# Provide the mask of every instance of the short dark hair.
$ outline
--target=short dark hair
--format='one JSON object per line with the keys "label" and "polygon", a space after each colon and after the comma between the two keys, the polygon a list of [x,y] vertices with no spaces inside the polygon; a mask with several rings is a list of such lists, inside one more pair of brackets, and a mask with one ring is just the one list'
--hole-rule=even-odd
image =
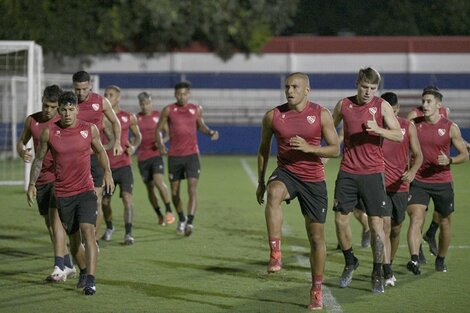
{"label": "short dark hair", "polygon": [[357,83],[361,82],[361,81],[372,84],[376,84],[378,85],[380,83],[381,79],[380,73],[378,71],[371,67],[366,67],[368,68],[361,68],[358,73]]}
{"label": "short dark hair", "polygon": [[398,98],[396,94],[392,92],[386,92],[381,95],[381,98],[387,101],[390,105],[394,106],[398,104]]}
{"label": "short dark hair", "polygon": [[422,96],[427,95],[425,94],[430,94],[439,99],[439,101],[442,101],[443,97],[443,96],[438,87],[436,86],[428,86],[423,89]]}
{"label": "short dark hair", "polygon": [[85,71],[79,71],[74,74],[73,73],[72,81],[75,82],[84,82],[91,81],[90,75]]}
{"label": "short dark hair", "polygon": [[110,85],[106,87],[105,90],[108,89],[112,89],[119,93],[121,92],[121,88],[116,85]]}
{"label": "short dark hair", "polygon": [[187,89],[191,89],[191,83],[188,81],[182,81],[178,83],[177,83],[174,88],[175,90],[176,91],[180,89],[187,88]]}
{"label": "short dark hair", "polygon": [[139,102],[143,102],[143,101],[148,99],[149,100],[151,99],[151,95],[147,92],[144,91],[144,92],[139,93],[137,97],[138,97]]}
{"label": "short dark hair", "polygon": [[58,102],[59,97],[63,91],[58,85],[50,85],[45,88],[43,92],[43,101],[56,102]]}
{"label": "short dark hair", "polygon": [[59,97],[58,102],[59,108],[60,106],[71,105],[76,105],[78,104],[78,100],[76,95],[74,92],[68,91],[64,91]]}

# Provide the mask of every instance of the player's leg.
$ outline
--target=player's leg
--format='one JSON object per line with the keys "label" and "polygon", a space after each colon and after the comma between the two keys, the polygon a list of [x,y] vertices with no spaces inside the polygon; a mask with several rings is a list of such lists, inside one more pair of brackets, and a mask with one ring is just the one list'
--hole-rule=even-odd
{"label": "player's leg", "polygon": [[326,258],[326,245],[324,235],[324,224],[312,221],[310,217],[305,216],[305,224],[310,245],[310,260],[312,280],[312,284],[310,292],[310,302],[309,309],[313,310],[322,309],[322,284]]}
{"label": "player's leg", "polygon": [[[158,217],[158,221],[159,225],[164,226],[166,225],[163,215],[159,206],[158,200],[155,191],[155,186],[153,176],[153,172],[152,168],[154,163],[152,162],[153,158],[137,162],[138,164],[139,172],[146,187],[147,195],[149,201]],[[163,171],[163,169],[160,170]]]}
{"label": "player's leg", "polygon": [[112,216],[112,206],[111,208],[112,195],[110,194],[106,194],[102,196],[102,198],[101,203],[103,215],[103,219],[104,219],[106,225],[106,229],[101,238],[102,240],[107,241],[111,240],[112,234],[114,233],[115,229],[113,225]]}
{"label": "player's leg", "polygon": [[134,239],[132,236],[133,214],[134,216],[133,200],[132,193],[128,191],[123,191],[122,194],[122,199],[124,207],[123,217],[125,226],[125,234],[124,243],[128,245],[130,245],[134,243]]}
{"label": "player's leg", "polygon": [[354,217],[358,220],[362,227],[361,247],[365,248],[370,246],[370,231],[369,227],[367,214],[365,212],[363,208],[357,208],[357,207],[353,209]]}
{"label": "player's leg", "polygon": [[440,220],[437,212],[435,211],[434,211],[432,220],[427,231],[424,234],[423,239],[428,243],[430,252],[432,254],[437,256],[438,252],[438,250],[435,236],[436,236],[437,231],[439,228],[439,220]]}
{"label": "player's leg", "polygon": [[184,213],[183,208],[182,202],[180,196],[180,190],[181,180],[185,178],[185,162],[186,157],[176,157],[168,156],[168,170],[169,174],[170,186],[172,201],[179,219],[178,225],[176,230],[178,234],[184,234],[186,223],[186,217]]}
{"label": "player's leg", "polygon": [[162,157],[156,157],[152,159],[152,179],[164,203],[165,207],[165,220],[166,224],[174,224],[175,218],[172,212],[170,204],[171,199],[169,193],[168,188],[164,182],[163,176],[164,172],[164,163]]}
{"label": "player's leg", "polygon": [[93,176],[94,189],[97,199],[97,214],[95,227],[96,231],[95,235],[97,244],[98,244],[99,240],[100,232],[100,227],[104,220],[103,212],[102,207],[103,187],[104,183],[104,171],[101,167],[98,160],[97,156],[93,153],[90,157],[91,170],[92,178]]}
{"label": "player's leg", "polygon": [[187,222],[185,228],[185,235],[190,236],[193,231],[193,221],[197,207],[197,186],[201,168],[198,154],[194,154],[185,158],[185,169],[187,180],[188,197],[187,216]]}
{"label": "player's leg", "polygon": [[407,234],[407,239],[409,251],[411,258],[407,265],[407,268],[416,275],[420,274],[419,250],[421,243],[421,230],[425,220],[426,211],[427,205],[420,204],[416,203],[417,204],[409,204],[407,208],[407,212],[410,219],[409,226]]}
{"label": "player's leg", "polygon": [[434,184],[432,192],[432,197],[439,224],[439,233],[438,254],[435,261],[435,270],[441,272],[447,272],[447,267],[445,264],[445,258],[447,255],[451,240],[451,217],[454,210],[454,195],[452,183]]}

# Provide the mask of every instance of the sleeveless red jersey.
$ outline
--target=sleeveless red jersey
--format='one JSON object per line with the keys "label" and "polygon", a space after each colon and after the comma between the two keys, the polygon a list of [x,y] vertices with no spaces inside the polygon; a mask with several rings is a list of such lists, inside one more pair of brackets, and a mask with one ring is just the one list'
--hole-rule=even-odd
{"label": "sleeveless red jersey", "polygon": [[340,111],[343,118],[344,139],[343,154],[340,169],[346,172],[354,174],[371,174],[384,172],[384,164],[382,146],[383,138],[374,133],[366,132],[367,121],[372,119],[374,114],[377,122],[378,126],[383,127],[383,119],[381,110],[381,106],[383,99],[374,96],[370,102],[360,105],[355,103],[355,96],[342,99]]}
{"label": "sleeveless red jersey", "polygon": [[50,134],[48,143],[55,163],[55,170],[56,176],[55,185],[55,192],[57,197],[68,197],[88,191],[94,191],[93,179],[91,175],[90,152],[92,137],[91,128],[91,124],[84,121],[78,120],[76,127],[72,127],[64,128],[60,127],[60,121],[49,125]]}
{"label": "sleeveless red jersey", "polygon": [[385,165],[385,172],[386,190],[390,192],[405,192],[409,191],[409,183],[405,182],[401,179],[402,174],[407,170],[408,164],[409,150],[410,140],[409,129],[410,121],[401,117],[397,117],[403,136],[403,142],[395,142],[388,140],[383,140],[383,150]]}
{"label": "sleeveless red jersey", "polygon": [[92,123],[96,125],[101,134],[103,127],[103,118],[104,114],[103,107],[103,97],[96,93],[90,92],[88,99],[80,103],[79,104],[79,110],[78,114],[77,119]]}
{"label": "sleeveless red jersey", "polygon": [[180,106],[175,103],[169,105],[169,110],[168,123],[170,135],[170,141],[169,156],[184,156],[199,153],[199,150],[197,140],[197,119],[199,118],[198,107],[199,106],[189,103],[184,106]]}
{"label": "sleeveless red jersey", "polygon": [[[31,122],[29,126],[31,131],[35,152],[39,145],[40,140],[40,136],[43,129],[49,127],[49,125],[59,120],[60,118],[58,115],[50,120],[45,122],[42,121],[42,112],[38,112],[31,115]],[[42,185],[50,183],[55,180],[55,176],[52,156],[50,151],[48,151],[45,156],[43,160],[42,168],[36,183],[38,185]]]}
{"label": "sleeveless red jersey", "polygon": [[113,150],[106,150],[109,160],[111,169],[114,169],[122,167],[131,165],[132,161],[131,160],[131,156],[127,153],[127,149],[129,146],[129,131],[131,124],[131,113],[121,110],[116,113],[117,117],[120,122],[121,126],[121,146],[124,152],[120,155],[113,155]]}
{"label": "sleeveless red jersey", "polygon": [[272,125],[277,144],[277,152],[278,150],[277,162],[278,166],[286,169],[303,181],[310,182],[319,182],[325,179],[323,164],[319,156],[292,149],[289,143],[289,139],[297,135],[305,139],[311,145],[317,146],[321,145],[322,134],[321,129],[321,114],[322,106],[309,101],[307,105],[301,113],[294,110],[290,110],[287,103],[274,108]]}
{"label": "sleeveless red jersey", "polygon": [[429,123],[422,117],[414,119],[421,148],[423,155],[423,163],[416,175],[416,180],[421,182],[432,183],[444,183],[452,181],[452,175],[449,165],[443,166],[438,164],[438,157],[441,153],[441,151],[449,156],[451,143],[450,134],[450,129],[452,125],[451,121],[442,117],[434,124]]}
{"label": "sleeveless red jersey", "polygon": [[[422,106],[420,106],[414,109],[414,110],[416,114],[416,117],[420,117],[424,116],[424,114]],[[444,107],[440,107],[439,110],[439,114],[443,117],[448,118],[447,111],[448,110]]]}
{"label": "sleeveless red jersey", "polygon": [[142,140],[137,152],[138,161],[143,161],[161,155],[160,152],[156,146],[155,134],[155,130],[159,120],[160,114],[158,111],[152,111],[150,115],[146,115],[141,112],[137,113],[137,122],[142,136]]}

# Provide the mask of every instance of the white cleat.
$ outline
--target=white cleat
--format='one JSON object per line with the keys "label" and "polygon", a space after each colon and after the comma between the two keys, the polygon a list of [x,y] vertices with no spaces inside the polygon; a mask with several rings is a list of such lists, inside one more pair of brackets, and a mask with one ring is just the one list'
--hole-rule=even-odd
{"label": "white cleat", "polygon": [[184,235],[185,233],[186,224],[186,220],[182,222],[181,221],[179,222],[176,230],[177,234],[179,234]]}
{"label": "white cleat", "polygon": [[385,279],[385,286],[390,286],[394,287],[395,285],[396,280],[395,276],[392,276],[392,277]]}
{"label": "white cleat", "polygon": [[114,226],[112,229],[107,228],[102,237],[100,238],[105,241],[110,241],[113,234],[115,230]]}
{"label": "white cleat", "polygon": [[66,274],[67,278],[75,278],[77,276],[77,272],[75,266],[72,266],[72,268],[70,268],[66,266],[64,268],[64,273]]}
{"label": "white cleat", "polygon": [[127,245],[133,245],[134,243],[134,239],[130,234],[126,234],[124,240],[124,244]]}
{"label": "white cleat", "polygon": [[52,282],[65,282],[67,278],[65,271],[61,270],[57,265],[56,267],[55,265],[54,270],[46,279],[47,281]]}

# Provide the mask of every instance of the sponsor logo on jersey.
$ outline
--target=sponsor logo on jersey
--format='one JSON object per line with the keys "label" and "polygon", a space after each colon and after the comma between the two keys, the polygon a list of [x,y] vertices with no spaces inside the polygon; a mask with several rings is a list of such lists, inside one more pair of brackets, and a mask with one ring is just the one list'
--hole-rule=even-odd
{"label": "sponsor logo on jersey", "polygon": [[373,115],[375,115],[377,111],[377,108],[375,107],[371,107],[370,109],[369,107],[369,112]]}
{"label": "sponsor logo on jersey", "polygon": [[193,115],[197,112],[193,109],[190,109],[188,110],[191,115]]}
{"label": "sponsor logo on jersey", "polygon": [[438,135],[440,136],[444,136],[446,134],[446,130],[441,128],[439,128],[438,131]]}
{"label": "sponsor logo on jersey", "polygon": [[94,111],[98,111],[99,109],[99,104],[98,103],[94,103],[93,102],[92,107]]}
{"label": "sponsor logo on jersey", "polygon": [[314,124],[316,120],[316,116],[307,116],[307,122],[310,124]]}
{"label": "sponsor logo on jersey", "polygon": [[151,119],[155,122],[153,123],[158,123],[159,119],[158,117],[154,117]]}
{"label": "sponsor logo on jersey", "polygon": [[88,132],[89,131],[84,130],[80,131],[80,135],[84,138],[86,139],[88,136]]}
{"label": "sponsor logo on jersey", "polygon": [[122,116],[121,119],[124,123],[127,123],[128,121],[128,117],[126,116]]}

